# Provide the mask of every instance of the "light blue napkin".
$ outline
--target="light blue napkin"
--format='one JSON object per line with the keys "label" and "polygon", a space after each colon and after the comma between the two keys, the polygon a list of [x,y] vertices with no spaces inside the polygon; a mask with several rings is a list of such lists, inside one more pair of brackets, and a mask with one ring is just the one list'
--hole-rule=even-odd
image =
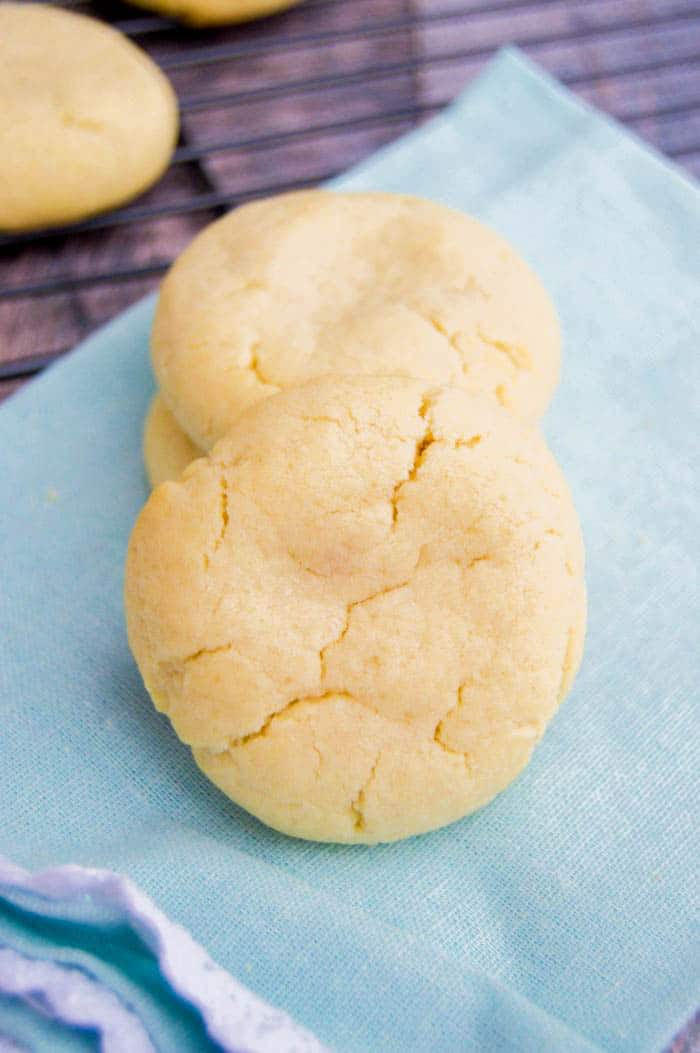
{"label": "light blue napkin", "polygon": [[[288,840],[262,827],[210,787],[147,699],[127,647],[122,618],[122,563],[130,527],[145,496],[139,432],[152,385],[146,354],[152,301],[132,309],[2,408],[0,420],[0,850],[31,869],[70,861],[115,869],[129,875],[234,974],[342,1053],[398,1051],[657,1051],[700,1001],[697,890],[698,746],[696,698],[700,681],[696,582],[700,278],[700,197],[697,188],[606,119],[586,109],[512,51],[503,53],[445,114],[353,171],[339,185],[414,191],[475,213],[505,234],[534,265],[557,301],[565,337],[564,378],[546,422],[546,433],[570,480],[587,539],[590,628],[584,664],[575,687],[524,776],[484,811],[440,832],[395,845],[372,848],[324,846]],[[48,923],[0,902],[0,939],[31,955],[61,941]],[[109,944],[91,951],[95,975],[108,970]]]}

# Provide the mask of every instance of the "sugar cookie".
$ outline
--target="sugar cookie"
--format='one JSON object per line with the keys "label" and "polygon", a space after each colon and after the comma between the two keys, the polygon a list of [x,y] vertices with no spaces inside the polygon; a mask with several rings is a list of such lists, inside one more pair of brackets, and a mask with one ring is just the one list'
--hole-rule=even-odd
{"label": "sugar cookie", "polygon": [[202,451],[195,446],[179,426],[165,404],[161,396],[157,393],[152,399],[144,425],[143,448],[146,473],[153,488],[164,482],[178,479],[186,467],[198,457],[204,456]]}
{"label": "sugar cookie", "polygon": [[470,217],[425,200],[402,195],[375,193],[340,193],[316,190],[285,195],[243,206],[201,232],[175,263],[162,285],[152,337],[152,361],[160,386],[181,426],[199,447],[209,449],[248,405],[280,390],[322,374],[391,374],[422,378],[484,393],[530,421],[538,418],[546,407],[558,379],[560,347],[558,323],[550,300],[535,274],[502,238]]}
{"label": "sugar cookie", "polygon": [[113,207],[131,199],[152,184],[166,168],[176,142],[178,126],[177,102],[167,79],[147,55],[116,30],[92,18],[42,4],[0,3],[0,230],[16,231],[69,223]]}
{"label": "sugar cookie", "polygon": [[538,432],[484,398],[414,380],[376,377],[325,377],[260,402],[240,419],[206,459],[195,461],[180,480],[155,489],[134,527],[127,560],[125,598],[130,643],[149,692],[208,777],[242,806],[279,831],[305,838],[343,842],[390,841],[445,825],[483,805],[516,778],[570,686],[581,656],[585,617],[582,540],[567,485]]}
{"label": "sugar cookie", "polygon": [[241,22],[273,14],[295,5],[300,0],[132,0],[138,6],[159,12],[193,26],[220,25]]}

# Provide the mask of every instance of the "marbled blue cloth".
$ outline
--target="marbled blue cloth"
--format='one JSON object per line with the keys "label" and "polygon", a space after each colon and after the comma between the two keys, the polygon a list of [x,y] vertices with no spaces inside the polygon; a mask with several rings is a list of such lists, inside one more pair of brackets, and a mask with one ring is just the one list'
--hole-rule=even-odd
{"label": "marbled blue cloth", "polygon": [[[146,695],[126,644],[122,607],[122,562],[133,519],[146,496],[140,449],[142,419],[152,388],[147,353],[152,300],[126,313],[0,408],[0,851],[32,870],[69,862],[118,870],[131,878],[233,974],[341,1053],[658,1051],[700,1000],[697,896],[700,649],[697,618],[700,198],[697,187],[616,125],[579,103],[512,51],[502,53],[447,112],[354,170],[338,186],[413,191],[475,213],[507,236],[538,270],[560,309],[565,342],[563,378],[544,428],[573,488],[587,544],[590,622],[584,664],[572,692],[522,777],[482,812],[439,832],[386,847],[338,847],[291,840],[272,832],[238,809],[208,783]],[[66,919],[0,898],[0,942],[30,956],[50,955],[107,982],[140,1016],[161,1050],[208,1049],[197,1014],[178,1001],[126,932],[77,909]],[[17,1006],[0,1005],[0,1030],[26,1041]]]}

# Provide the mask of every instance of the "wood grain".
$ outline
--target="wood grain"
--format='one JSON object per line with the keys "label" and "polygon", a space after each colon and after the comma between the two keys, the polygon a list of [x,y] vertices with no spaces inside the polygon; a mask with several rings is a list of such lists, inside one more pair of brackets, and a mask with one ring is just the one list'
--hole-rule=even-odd
{"label": "wood grain", "polygon": [[[494,0],[356,0],[311,0],[279,16],[240,27],[195,32],[166,24],[113,0],[79,3],[79,9],[114,22],[127,30],[146,28],[134,38],[168,69],[183,106],[181,145],[192,150],[210,146],[203,157],[174,164],[160,183],[134,205],[164,209],[216,194],[232,199],[282,184],[304,183],[343,169],[410,128],[417,118],[412,109],[446,103],[473,77],[500,45],[515,41],[558,77],[570,80],[583,96],[622,119],[693,172],[700,174],[700,20],[695,0]],[[32,367],[35,357],[62,351],[157,285],[160,272],[200,228],[222,211],[222,207],[151,218],[107,229],[64,233],[0,247],[0,364],[13,363],[12,372]],[[120,273],[141,267],[161,269],[157,274],[114,280]],[[43,283],[77,279],[79,287],[46,291]],[[219,48],[237,53],[226,61],[200,62]],[[7,292],[28,285],[27,294],[8,298]]]}
{"label": "wood grain", "polygon": [[[245,53],[226,61],[170,69],[170,74],[183,106],[182,145],[190,148],[227,143],[199,160],[177,163],[137,205],[165,208],[207,194],[235,195],[285,182],[306,181],[351,164],[408,129],[416,119],[405,113],[413,108],[447,103],[479,70],[499,46],[514,42],[590,101],[624,121],[693,174],[700,175],[700,19],[696,0],[442,0],[310,0],[279,16],[245,26],[196,31],[166,25],[114,0],[71,5],[131,30],[136,23],[158,27],[134,38],[166,67],[213,48],[233,48]],[[69,232],[0,247],[0,364],[25,362],[69,347],[158,284],[158,276],[96,281],[94,276],[165,264],[222,209],[204,208],[195,212],[82,233]],[[86,282],[78,290],[7,297],[12,288],[68,278]],[[667,1053],[700,1051],[700,1013],[676,1036]],[[0,401],[22,385],[24,377],[0,381]],[[249,141],[278,133],[278,141],[262,144]],[[303,39],[320,34],[326,42],[314,45]],[[340,122],[353,127],[329,130],[323,127]]]}

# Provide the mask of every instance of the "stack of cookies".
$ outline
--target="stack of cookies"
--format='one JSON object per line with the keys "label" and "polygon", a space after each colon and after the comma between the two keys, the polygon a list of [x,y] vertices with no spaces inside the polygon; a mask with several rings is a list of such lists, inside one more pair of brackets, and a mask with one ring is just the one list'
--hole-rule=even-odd
{"label": "stack of cookies", "polygon": [[472,218],[424,200],[402,195],[313,191],[280,196],[243,207],[203,231],[175,263],[162,286],[152,337],[152,360],[160,389],[146,421],[145,459],[154,490],[134,528],[127,559],[126,606],[129,639],[148,691],[208,777],[240,805],[280,832],[339,843],[391,841],[446,825],[484,805],[518,776],[571,684],[581,657],[585,620],[583,549],[577,518],[565,481],[536,426],[558,382],[560,339],[555,311],[539,280],[506,242]]}

